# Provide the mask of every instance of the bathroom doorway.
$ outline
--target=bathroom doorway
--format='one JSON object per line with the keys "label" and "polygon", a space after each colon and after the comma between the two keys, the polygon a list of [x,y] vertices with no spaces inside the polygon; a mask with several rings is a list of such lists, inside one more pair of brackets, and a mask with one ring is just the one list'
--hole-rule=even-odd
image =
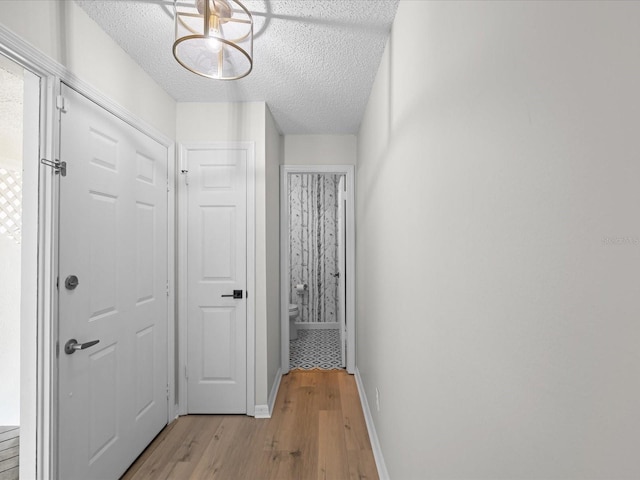
{"label": "bathroom doorway", "polygon": [[354,307],[354,287],[353,170],[353,166],[283,166],[281,189],[281,253],[282,369],[285,374],[291,369],[335,369],[346,368],[352,374],[355,368]]}

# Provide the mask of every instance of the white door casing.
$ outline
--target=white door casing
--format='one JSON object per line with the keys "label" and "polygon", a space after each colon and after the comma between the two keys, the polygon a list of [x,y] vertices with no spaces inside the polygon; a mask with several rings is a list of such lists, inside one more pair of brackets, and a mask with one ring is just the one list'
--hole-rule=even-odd
{"label": "white door casing", "polygon": [[345,288],[346,272],[346,225],[345,221],[346,211],[346,197],[345,193],[346,177],[342,176],[339,183],[338,206],[338,252],[339,274],[338,285],[339,315],[338,319],[339,323],[341,350],[341,357],[342,367],[346,368],[347,335],[346,324],[346,292]]}
{"label": "white door casing", "polygon": [[[253,174],[253,144],[209,144],[199,146],[183,147],[181,153],[181,168],[185,173],[186,195],[186,222],[181,222],[182,237],[186,245],[186,293],[185,304],[187,338],[186,353],[186,413],[223,414],[253,414],[251,363],[252,353],[248,340],[252,333],[249,313],[252,309],[246,295],[253,295],[251,270],[253,266],[253,243],[249,240],[254,229],[248,227],[252,222],[252,182],[247,181]],[[242,298],[233,298],[234,291],[241,293]]]}
{"label": "white door casing", "polygon": [[[167,148],[124,122],[63,84],[64,109],[61,114],[60,157],[67,165],[66,176],[60,178],[59,258],[59,300],[58,477],[66,479],[118,478],[166,424],[167,398]],[[72,338],[82,343],[99,340],[98,344],[71,354],[65,353],[65,343]],[[65,279],[70,275],[78,276],[78,286],[72,290],[65,288]]]}

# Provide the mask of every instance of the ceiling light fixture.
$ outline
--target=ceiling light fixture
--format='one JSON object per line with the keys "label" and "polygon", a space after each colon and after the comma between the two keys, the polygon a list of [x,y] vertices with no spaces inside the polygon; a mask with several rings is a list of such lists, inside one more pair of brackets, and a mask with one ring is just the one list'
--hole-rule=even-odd
{"label": "ceiling light fixture", "polygon": [[189,71],[208,78],[224,80],[233,80],[243,78],[251,72],[253,64],[253,19],[251,14],[238,0],[195,0],[191,6],[174,0],[175,16],[175,41],[173,45],[173,54],[177,61]]}

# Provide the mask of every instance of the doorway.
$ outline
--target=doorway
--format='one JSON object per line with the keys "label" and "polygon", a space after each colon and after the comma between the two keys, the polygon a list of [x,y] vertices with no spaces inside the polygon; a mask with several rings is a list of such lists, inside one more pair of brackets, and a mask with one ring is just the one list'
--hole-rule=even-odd
{"label": "doorway", "polygon": [[293,368],[311,369],[316,368],[329,369],[346,367],[349,374],[355,371],[354,248],[354,166],[282,166],[281,171],[281,318],[282,372],[286,373]]}
{"label": "doorway", "polygon": [[0,477],[4,479],[27,478],[36,468],[36,382],[37,374],[36,353],[37,349],[38,253],[38,161],[40,122],[40,77],[0,53],[0,100],[2,107],[0,118],[0,272],[0,379]]}
{"label": "doorway", "polygon": [[255,152],[253,142],[221,142],[180,145],[179,220],[179,304],[180,372],[184,372],[180,384],[180,414],[241,414],[254,415],[254,376],[255,246],[255,209],[254,190]]}

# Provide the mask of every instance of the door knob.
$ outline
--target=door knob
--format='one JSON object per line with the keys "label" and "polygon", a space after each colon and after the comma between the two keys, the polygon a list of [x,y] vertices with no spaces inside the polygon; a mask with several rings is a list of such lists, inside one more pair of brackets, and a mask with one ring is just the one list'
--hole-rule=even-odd
{"label": "door knob", "polygon": [[243,290],[233,290],[233,294],[225,295],[221,295],[221,297],[231,297],[235,299],[242,299],[243,297]]}
{"label": "door knob", "polygon": [[99,343],[99,340],[95,340],[83,343],[82,344],[78,343],[76,339],[71,339],[66,342],[64,349],[66,354],[71,354],[75,353],[75,351],[79,350],[83,350],[87,348],[91,347]]}

